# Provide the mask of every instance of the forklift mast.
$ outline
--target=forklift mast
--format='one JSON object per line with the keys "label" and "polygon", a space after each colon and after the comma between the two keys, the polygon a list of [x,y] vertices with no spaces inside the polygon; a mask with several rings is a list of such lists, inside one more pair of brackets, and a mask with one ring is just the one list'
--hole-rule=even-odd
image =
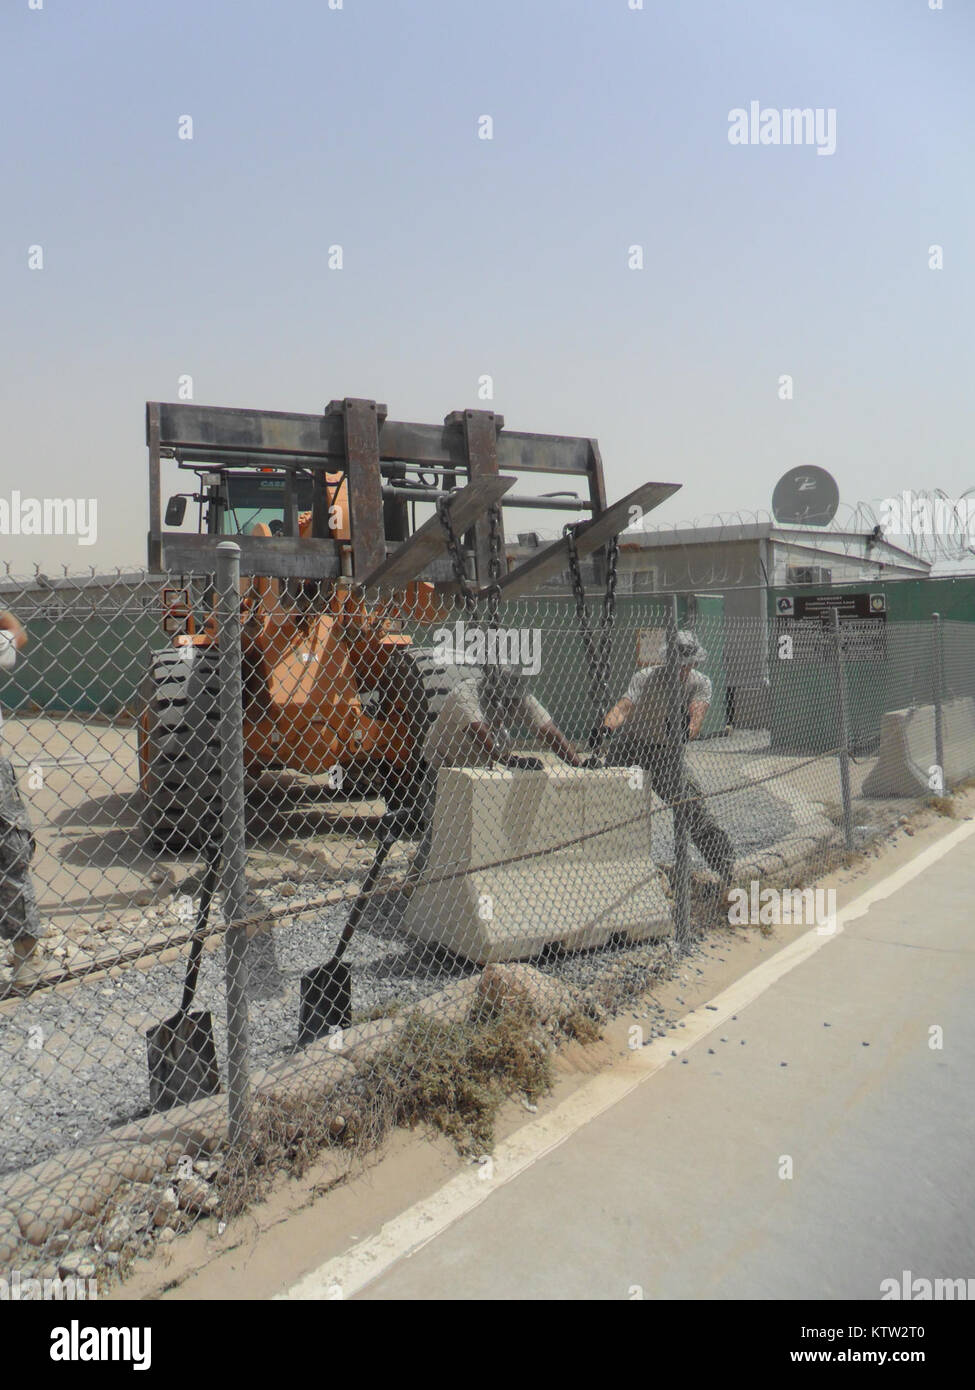
{"label": "forklift mast", "polygon": [[[647,512],[678,488],[673,484],[647,484],[607,510],[602,463],[596,439],[505,431],[503,416],[488,410],[465,409],[449,413],[439,426],[388,420],[386,406],[366,398],[333,399],[321,415],[155,402],[146,405],[150,503],[147,562],[151,571],[205,576],[215,571],[215,546],[233,509],[234,479],[273,478],[283,507],[278,535],[235,534],[241,553],[241,574],[284,579],[331,580],[344,576],[364,585],[421,578],[450,589],[454,576],[443,546],[431,542],[431,524],[412,530],[413,503],[431,503],[462,488],[468,502],[457,514],[471,579],[481,590],[490,583],[490,509],[495,505],[588,515],[578,528],[580,551],[591,553],[631,522],[634,505]],[[164,528],[160,470],[163,457],[199,475],[200,534]],[[505,598],[514,597],[565,565],[565,542],[557,542],[501,580]],[[340,489],[348,510],[338,539],[330,513]],[[570,490],[538,494],[532,483],[565,477]],[[299,529],[299,511],[310,511],[310,522]]]}

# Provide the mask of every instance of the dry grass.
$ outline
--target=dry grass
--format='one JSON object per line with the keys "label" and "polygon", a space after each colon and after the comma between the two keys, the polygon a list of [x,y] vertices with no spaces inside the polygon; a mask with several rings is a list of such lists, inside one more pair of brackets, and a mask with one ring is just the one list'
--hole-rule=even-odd
{"label": "dry grass", "polygon": [[562,1027],[566,1037],[583,1044],[589,1044],[594,1043],[602,1037],[602,1030],[596,1018],[581,1009],[572,1012],[563,1022]]}
{"label": "dry grass", "polygon": [[323,1113],[322,1105],[304,1098],[292,1100],[258,1096],[252,1106],[248,1135],[243,1145],[229,1152],[214,1181],[214,1188],[220,1199],[219,1215],[225,1220],[237,1215],[266,1196],[277,1177],[283,1172],[300,1178],[323,1148],[334,1140],[330,1130],[331,1118]]}
{"label": "dry grass", "polygon": [[[496,1013],[481,1011],[477,1017],[458,1022],[441,1021],[416,1012],[406,1017],[404,1031],[371,1061],[360,1081],[366,1093],[377,1098],[380,1109],[392,1115],[394,1123],[412,1128],[425,1122],[448,1137],[462,1155],[485,1154],[493,1147],[496,1117],[504,1099],[521,1092],[532,1104],[551,1088],[553,1076],[550,1042],[533,1012],[528,1007],[510,1006]],[[581,1020],[575,1020],[572,1027],[585,1031]]]}
{"label": "dry grass", "polygon": [[[462,1021],[444,1021],[416,1011],[404,1016],[401,1029],[358,1073],[339,1096],[334,1093],[315,1098],[258,1097],[253,1104],[248,1138],[241,1148],[228,1154],[213,1182],[220,1199],[218,1215],[226,1221],[264,1198],[282,1173],[299,1179],[327,1147],[345,1150],[350,1161],[377,1150],[395,1125],[412,1128],[425,1123],[449,1138],[462,1155],[480,1155],[492,1150],[497,1115],[505,1099],[520,1094],[533,1104],[552,1087],[552,1037],[529,1007],[509,1004],[494,1012],[482,1007]],[[559,1030],[562,1036],[587,1043],[600,1037],[599,1024],[581,1009],[567,1017]]]}

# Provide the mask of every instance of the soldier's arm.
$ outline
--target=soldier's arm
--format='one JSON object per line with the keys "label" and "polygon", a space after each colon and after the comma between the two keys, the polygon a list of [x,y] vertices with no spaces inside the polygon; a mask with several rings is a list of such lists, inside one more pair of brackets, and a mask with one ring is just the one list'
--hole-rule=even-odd
{"label": "soldier's arm", "polygon": [[0,629],[12,633],[15,649],[20,650],[26,646],[28,639],[26,631],[12,612],[8,610],[0,610]]}
{"label": "soldier's arm", "polygon": [[689,705],[689,719],[688,740],[694,740],[698,736],[710,703],[705,700],[692,700]]}
{"label": "soldier's arm", "polygon": [[443,711],[444,717],[448,714],[465,723],[470,737],[490,759],[500,758],[499,741],[485,715],[471,681],[465,681],[454,688],[447,697]]}
{"label": "soldier's arm", "polygon": [[623,696],[607,714],[603,721],[603,726],[611,731],[619,728],[629,718],[634,706],[633,700],[628,696]]}
{"label": "soldier's arm", "polygon": [[502,754],[493,736],[489,725],[480,721],[472,721],[468,727],[471,735],[486,753],[493,758],[500,758]]}
{"label": "soldier's arm", "polygon": [[573,748],[543,705],[532,696],[526,695],[521,699],[517,708],[517,715],[545,745],[553,750],[561,760],[576,768],[581,765],[581,761]]}
{"label": "soldier's arm", "polygon": [[551,720],[539,727],[538,734],[542,741],[558,755],[561,760],[574,767],[582,765],[580,759],[563,733]]}

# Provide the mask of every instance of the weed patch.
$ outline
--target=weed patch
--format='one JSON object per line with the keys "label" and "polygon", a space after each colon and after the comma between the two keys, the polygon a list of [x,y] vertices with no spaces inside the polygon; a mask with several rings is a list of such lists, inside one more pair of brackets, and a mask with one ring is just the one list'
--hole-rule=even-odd
{"label": "weed patch", "polygon": [[[403,1032],[370,1062],[360,1081],[364,1093],[377,1097],[382,1109],[390,1111],[396,1124],[411,1128],[425,1122],[449,1138],[462,1155],[483,1154],[493,1147],[496,1116],[504,1099],[521,1092],[532,1104],[551,1088],[553,1077],[550,1039],[528,1007],[513,1006],[493,1013],[484,1009],[461,1022],[444,1022],[416,1012],[406,1017]],[[582,1030],[581,1020],[572,1024]]]}

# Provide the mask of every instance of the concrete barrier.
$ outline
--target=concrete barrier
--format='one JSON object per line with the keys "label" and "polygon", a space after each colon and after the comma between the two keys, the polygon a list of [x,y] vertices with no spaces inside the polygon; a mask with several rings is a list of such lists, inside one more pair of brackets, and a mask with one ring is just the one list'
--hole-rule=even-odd
{"label": "concrete barrier", "polygon": [[[930,774],[936,762],[935,709],[932,704],[884,713],[881,724],[880,745],[877,762],[863,783],[863,795],[869,797],[915,796],[936,791],[931,785]],[[967,697],[943,702],[944,781],[948,787],[975,774],[975,699]]]}
{"label": "concrete barrier", "polygon": [[[635,940],[668,936],[672,929],[670,907],[660,872],[651,859],[650,822],[645,813],[650,790],[632,790],[627,769],[512,771],[444,767],[439,773],[430,857],[408,903],[402,926],[410,934],[480,964],[530,958],[549,945],[571,950],[602,945],[616,935]],[[565,842],[602,829],[607,832],[565,847]],[[517,862],[489,869],[494,861],[531,855]],[[617,829],[607,829],[636,815],[636,823]]]}

